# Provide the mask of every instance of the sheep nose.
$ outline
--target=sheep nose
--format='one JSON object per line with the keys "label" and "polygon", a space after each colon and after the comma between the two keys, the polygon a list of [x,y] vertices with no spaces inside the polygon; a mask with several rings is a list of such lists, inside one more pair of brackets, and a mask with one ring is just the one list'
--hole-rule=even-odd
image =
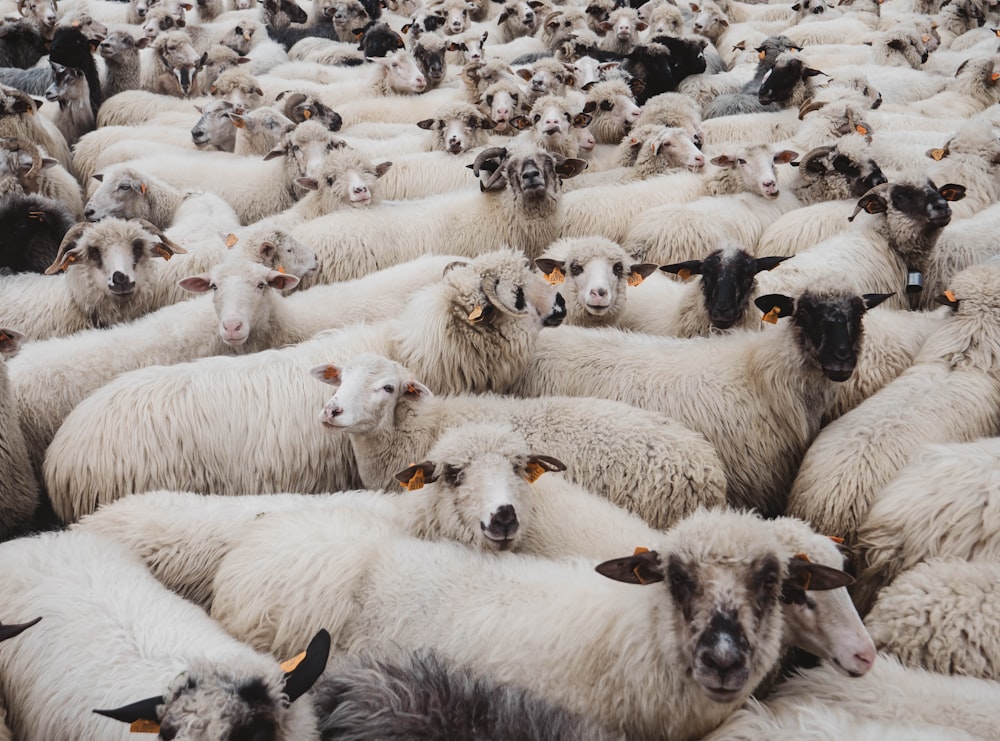
{"label": "sheep nose", "polygon": [[694,158],[694,162],[696,167],[703,167],[705,162],[703,154],[697,154]]}
{"label": "sheep nose", "polygon": [[595,296],[599,298],[603,298],[603,297],[607,296],[608,292],[606,288],[602,287],[591,289],[590,293]]}
{"label": "sheep nose", "polygon": [[515,508],[511,505],[502,505],[492,517],[489,529],[493,532],[501,532],[506,536],[517,530],[518,524]]}
{"label": "sheep nose", "polygon": [[84,213],[86,221],[95,221],[96,210],[93,208],[86,208]]}
{"label": "sheep nose", "polygon": [[112,276],[110,288],[113,294],[119,295],[128,294],[134,290],[135,282],[123,273],[119,271],[115,271]]}
{"label": "sheep nose", "polygon": [[368,186],[364,185],[358,185],[353,187],[353,193],[358,194],[364,194],[369,192]]}
{"label": "sheep nose", "polygon": [[223,321],[223,328],[227,336],[233,336],[241,332],[244,326],[243,321],[236,319],[231,319]]}
{"label": "sheep nose", "polygon": [[140,8],[138,9],[137,10],[137,15],[141,18],[145,18],[147,12],[145,8]]}
{"label": "sheep nose", "polygon": [[506,120],[510,117],[510,112],[509,108],[505,107],[497,107],[494,112],[494,118],[497,120]]}

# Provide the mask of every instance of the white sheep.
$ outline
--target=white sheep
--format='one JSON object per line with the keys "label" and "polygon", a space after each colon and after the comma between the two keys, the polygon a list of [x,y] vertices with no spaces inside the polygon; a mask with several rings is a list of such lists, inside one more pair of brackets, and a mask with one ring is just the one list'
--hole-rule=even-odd
{"label": "white sheep", "polygon": [[27,274],[0,277],[0,325],[25,327],[25,338],[36,339],[67,335],[81,330],[129,321],[157,308],[151,275],[157,270],[153,258],[167,258],[186,252],[149,222],[108,219],[98,224],[77,224],[66,233],[55,261],[47,272],[54,273],[65,270],[66,275],[53,278],[39,275]]}
{"label": "white sheep", "polygon": [[909,369],[850,412],[825,427],[805,455],[789,496],[788,513],[804,518],[820,530],[852,540],[875,496],[912,457],[922,444],[937,442],[957,442],[1000,433],[990,400],[1000,399],[1000,385],[996,365],[998,342],[991,319],[1000,306],[1000,265],[981,265],[968,268],[953,279],[949,300],[954,310],[941,327],[928,338]]}
{"label": "white sheep", "polygon": [[996,644],[998,591],[1000,584],[1000,564],[987,562],[969,562],[960,558],[934,558],[902,573],[893,583],[882,590],[866,621],[879,649],[895,656],[906,665],[938,672],[997,680],[1000,655]]}
{"label": "white sheep", "polygon": [[74,173],[69,147],[64,137],[55,125],[45,116],[36,115],[41,103],[24,92],[3,87],[0,91],[0,136],[8,136],[19,137],[35,143],[40,146],[70,172]]}
{"label": "white sheep", "polygon": [[534,147],[569,158],[578,157],[581,153],[580,141],[574,129],[582,129],[587,127],[591,120],[591,116],[580,111],[579,107],[564,96],[544,95],[535,100],[529,112],[525,115],[516,116],[508,122],[517,129],[527,130],[515,140],[514,147],[522,139],[527,147]]}
{"label": "white sheep", "polygon": [[417,122],[418,127],[432,132],[428,149],[435,151],[443,151],[456,155],[473,148],[485,145],[488,141],[488,132],[494,128],[493,122],[470,103],[463,102],[441,107],[433,117]]}
{"label": "white sheep", "polygon": [[996,711],[1000,683],[968,677],[953,676],[904,667],[892,656],[880,654],[871,670],[862,678],[845,678],[826,665],[797,672],[776,689],[764,702],[754,702],[732,715],[722,727],[706,737],[706,741],[753,741],[764,738],[780,741],[820,741],[838,737],[870,741],[889,739],[893,741],[974,741],[993,737],[1000,717]]}
{"label": "white sheep", "polygon": [[[718,511],[697,513],[657,540],[658,550],[603,563],[595,575],[591,561],[554,562],[514,555],[501,559],[480,555],[453,544],[401,538],[374,521],[317,525],[294,512],[276,515],[267,522],[268,537],[248,525],[242,542],[224,558],[218,570],[212,613],[228,630],[253,644],[281,652],[287,642],[301,643],[299,620],[313,616],[293,615],[268,594],[271,589],[296,591],[294,583],[312,584],[327,596],[314,614],[338,637],[338,648],[354,653],[386,639],[401,647],[428,646],[462,666],[473,666],[534,691],[632,738],[697,738],[723,721],[778,659],[783,620],[776,600],[788,573],[790,553],[765,522],[752,515]],[[274,546],[291,532],[324,534],[314,548],[299,552],[291,564],[285,555],[282,576],[261,582],[258,563],[272,562]],[[489,604],[483,611],[467,607],[470,588]],[[605,679],[611,675],[617,690],[609,696]],[[637,585],[659,583],[664,578],[668,583],[641,591]],[[627,647],[641,634],[643,650]],[[748,582],[763,584],[751,598]],[[526,633],[523,622],[528,613],[534,628]],[[558,629],[538,631],[540,625],[559,625]],[[599,574],[629,583],[612,584]]]}
{"label": "white sheep", "polygon": [[35,193],[62,202],[81,221],[83,216],[83,202],[79,184],[73,176],[53,158],[48,157],[44,150],[32,142],[19,137],[5,137],[0,140],[0,177],[13,177],[25,193]]}
{"label": "white sheep", "polygon": [[0,655],[0,683],[14,734],[24,741],[39,741],[63,737],[70,727],[79,738],[129,739],[129,721],[146,720],[143,730],[177,738],[205,739],[229,737],[234,729],[259,730],[283,741],[318,739],[315,717],[309,697],[301,698],[326,666],[326,653],[318,643],[294,671],[283,672],[274,658],[259,654],[229,636],[198,608],[164,589],[133,554],[110,539],[82,532],[50,533],[0,545],[0,562],[6,575],[4,591],[5,612],[32,611],[44,617],[39,627],[6,644]]}
{"label": "white sheep", "polygon": [[338,390],[324,407],[323,422],[349,438],[361,482],[370,488],[394,486],[394,474],[425,455],[441,431],[453,424],[487,420],[512,424],[533,447],[551,454],[568,465],[567,478],[635,513],[659,528],[666,527],[696,508],[724,503],[726,483],[717,455],[703,437],[658,414],[614,402],[592,399],[584,406],[572,398],[548,397],[534,401],[482,395],[433,396],[420,379],[397,362],[371,354],[317,366],[312,373]]}
{"label": "white sheep", "polygon": [[18,352],[21,334],[9,329],[1,329],[0,334],[0,420],[0,460],[6,473],[0,491],[0,541],[28,528],[38,506],[40,493],[19,421],[16,403],[11,390],[6,361]]}
{"label": "white sheep", "polygon": [[462,254],[475,255],[509,246],[521,250],[531,258],[538,256],[543,248],[557,237],[561,223],[559,177],[573,177],[586,163],[576,159],[563,160],[547,153],[511,154],[503,148],[485,150],[477,157],[476,166],[481,174],[481,193],[447,193],[408,203],[363,210],[342,211],[304,223],[293,230],[293,235],[316,250],[321,260],[319,281],[347,280],[424,254],[445,250]]}
{"label": "white sheep", "polygon": [[[715,445],[727,473],[729,503],[756,507],[765,512],[783,512],[784,496],[794,476],[798,462],[817,433],[824,409],[833,401],[837,383],[847,380],[853,372],[863,333],[861,320],[866,310],[885,300],[885,295],[857,295],[829,284],[816,286],[794,298],[777,295],[762,297],[755,302],[768,318],[791,317],[777,331],[733,334],[706,339],[680,340],[601,329],[565,327],[545,338],[512,391],[523,396],[560,394],[614,399],[664,413],[701,434]],[[717,412],[724,397],[725,413]],[[815,332],[806,327],[823,327]]]}
{"label": "white sheep", "polygon": [[[861,609],[867,611],[873,603],[878,592],[899,574],[932,558],[959,558],[971,561],[1000,561],[1000,523],[996,517],[1000,491],[1000,440],[994,437],[968,442],[921,446],[910,462],[877,495],[860,525],[857,536],[858,580],[853,591]],[[954,496],[953,490],[962,490],[962,496]]]}
{"label": "white sheep", "polygon": [[[130,492],[166,488],[231,494],[274,491],[329,491],[354,487],[357,476],[346,442],[339,449],[316,431],[315,414],[326,398],[323,388],[302,371],[329,359],[331,353],[384,352],[408,366],[438,392],[505,390],[530,356],[543,323],[558,323],[565,312],[552,287],[528,271],[523,257],[504,251],[452,266],[439,281],[416,292],[392,320],[334,331],[282,351],[269,351],[242,358],[208,358],[187,365],[148,369],[127,374],[89,397],[66,418],[46,456],[48,489],[57,515],[70,521]],[[114,418],[140,409],[129,397],[149,399],[175,393],[187,398],[188,411],[160,418],[156,426],[96,422],[115,406]],[[191,424],[206,414],[240,427],[239,439],[268,438],[252,448],[276,451],[269,463],[255,452],[254,466],[248,466],[241,448],[214,431],[214,425]],[[91,449],[77,431],[77,424],[94,431],[95,425],[105,435],[128,431],[128,446],[100,444]],[[177,433],[190,442],[179,450],[172,441]],[[134,429],[144,429],[143,439],[135,439]],[[125,450],[136,452],[130,461],[122,457]]]}
{"label": "white sheep", "polygon": [[973,58],[964,63],[946,89],[939,93],[918,102],[900,104],[886,103],[886,113],[899,112],[916,116],[964,118],[974,115],[1000,102],[1000,89],[997,84],[1000,70],[1000,56],[993,55],[983,58]]}
{"label": "white sheep", "polygon": [[917,303],[920,308],[930,308],[934,306],[934,298],[950,287],[951,282],[955,275],[968,266],[988,261],[1000,252],[993,243],[991,238],[1000,224],[1000,203],[993,203],[981,211],[965,219],[956,220],[941,234],[929,259],[924,288]]}

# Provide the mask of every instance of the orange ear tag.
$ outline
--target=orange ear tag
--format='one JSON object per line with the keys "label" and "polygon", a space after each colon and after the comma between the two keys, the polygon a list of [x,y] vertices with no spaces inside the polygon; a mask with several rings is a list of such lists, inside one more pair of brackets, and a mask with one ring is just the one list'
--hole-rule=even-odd
{"label": "orange ear tag", "polygon": [[409,480],[405,485],[408,491],[415,491],[423,488],[425,481],[425,477],[423,469],[417,469]]}
{"label": "orange ear tag", "polygon": [[558,285],[563,283],[565,279],[565,274],[560,268],[554,267],[550,273],[545,274],[545,278],[551,285]]}
{"label": "orange ear tag", "polygon": [[153,721],[141,719],[135,721],[130,724],[130,733],[159,734],[160,728],[159,724]]}
{"label": "orange ear tag", "polygon": [[939,161],[944,158],[945,154],[945,150],[941,148],[936,149],[930,151],[930,157],[936,161]]}
{"label": "orange ear tag", "polygon": [[307,120],[311,118],[312,114],[311,110],[307,109],[305,109],[302,114],[303,118]]}
{"label": "orange ear tag", "polygon": [[483,316],[483,311],[482,306],[478,305],[468,314],[468,321],[473,324],[477,323],[482,320]]}
{"label": "orange ear tag", "polygon": [[644,280],[643,276],[637,273],[633,272],[629,274],[627,281],[627,285],[631,287],[637,286],[641,284]]}
{"label": "orange ear tag", "polygon": [[280,265],[275,269],[281,274],[285,274],[286,272],[285,270],[282,265],[281,267]]}
{"label": "orange ear tag", "polygon": [[777,323],[780,312],[780,307],[776,306],[762,316],[762,321],[767,322],[773,324]]}
{"label": "orange ear tag", "polygon": [[692,272],[686,268],[681,268],[677,273],[678,277],[686,281],[692,277]]}
{"label": "orange ear tag", "polygon": [[293,671],[306,657],[306,652],[301,652],[301,653],[281,663],[280,666],[283,672],[287,673]]}
{"label": "orange ear tag", "polygon": [[328,366],[324,369],[323,376],[324,380],[333,380],[338,379],[340,375],[339,370],[332,366]]}
{"label": "orange ear tag", "polygon": [[173,255],[173,253],[168,249],[161,244],[157,244],[154,248],[155,252],[161,257],[165,260],[170,260]]}
{"label": "orange ear tag", "polygon": [[140,194],[145,195],[148,189],[146,184],[141,182],[140,187]]}
{"label": "orange ear tag", "polygon": [[547,470],[541,465],[537,463],[529,463],[526,467],[524,478],[530,483],[533,483],[539,479]]}
{"label": "orange ear tag", "polygon": [[991,80],[993,81],[997,81],[1000,77],[1000,73],[994,72],[991,76]]}
{"label": "orange ear tag", "polygon": [[826,536],[837,545],[841,545],[845,542],[844,538],[836,536]]}
{"label": "orange ear tag", "polygon": [[867,136],[869,132],[865,126],[859,124],[855,126],[855,131],[861,135]]}
{"label": "orange ear tag", "polygon": [[944,296],[950,301],[954,303],[957,302],[957,299],[951,290],[944,291]]}
{"label": "orange ear tag", "polygon": [[225,244],[227,248],[231,248],[239,242],[238,237],[233,233],[229,233],[226,237]]}
{"label": "orange ear tag", "polygon": [[639,546],[638,546],[634,548],[633,556],[638,555],[644,553],[648,553],[649,549],[645,547]]}
{"label": "orange ear tag", "polygon": [[765,52],[766,51],[760,51],[758,57],[760,61],[764,60],[766,55]]}

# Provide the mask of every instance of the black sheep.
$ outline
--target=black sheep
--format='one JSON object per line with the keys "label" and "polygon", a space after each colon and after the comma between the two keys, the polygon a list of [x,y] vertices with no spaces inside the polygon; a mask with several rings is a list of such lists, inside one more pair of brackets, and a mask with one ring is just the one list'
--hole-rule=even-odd
{"label": "black sheep", "polygon": [[[60,26],[55,32],[49,52],[49,60],[64,66],[83,70],[90,87],[91,104],[95,114],[102,101],[99,75],[93,56],[97,44],[89,40],[78,28]],[[35,96],[44,96],[46,89],[53,83],[53,75],[50,67],[40,68],[22,69],[15,67],[0,68],[0,83]]]}
{"label": "black sheep", "polygon": [[12,21],[0,21],[0,67],[11,67],[25,69],[32,67],[48,52],[48,41],[43,38],[34,24],[24,19]]}
{"label": "black sheep", "polygon": [[17,193],[7,195],[0,203],[0,272],[44,272],[54,261],[64,235],[75,222],[73,215],[65,205],[58,201],[35,194],[27,195]]}

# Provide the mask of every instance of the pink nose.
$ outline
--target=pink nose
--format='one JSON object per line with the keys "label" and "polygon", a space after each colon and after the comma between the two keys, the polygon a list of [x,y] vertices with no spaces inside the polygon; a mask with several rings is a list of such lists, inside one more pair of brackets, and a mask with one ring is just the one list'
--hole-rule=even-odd
{"label": "pink nose", "polygon": [[226,335],[230,337],[235,336],[242,332],[244,325],[241,320],[232,319],[223,321],[223,328]]}
{"label": "pink nose", "polygon": [[368,193],[369,190],[367,186],[363,185],[353,187],[353,192],[356,194],[363,194]]}
{"label": "pink nose", "polygon": [[700,154],[699,154],[694,157],[694,161],[697,166],[703,166],[704,164],[704,156]]}
{"label": "pink nose", "polygon": [[499,121],[501,120],[505,121],[505,120],[509,119],[510,113],[509,108],[505,107],[499,107],[494,110],[494,119]]}
{"label": "pink nose", "polygon": [[560,126],[560,118],[552,116],[554,117],[547,117],[544,121],[545,126]]}

